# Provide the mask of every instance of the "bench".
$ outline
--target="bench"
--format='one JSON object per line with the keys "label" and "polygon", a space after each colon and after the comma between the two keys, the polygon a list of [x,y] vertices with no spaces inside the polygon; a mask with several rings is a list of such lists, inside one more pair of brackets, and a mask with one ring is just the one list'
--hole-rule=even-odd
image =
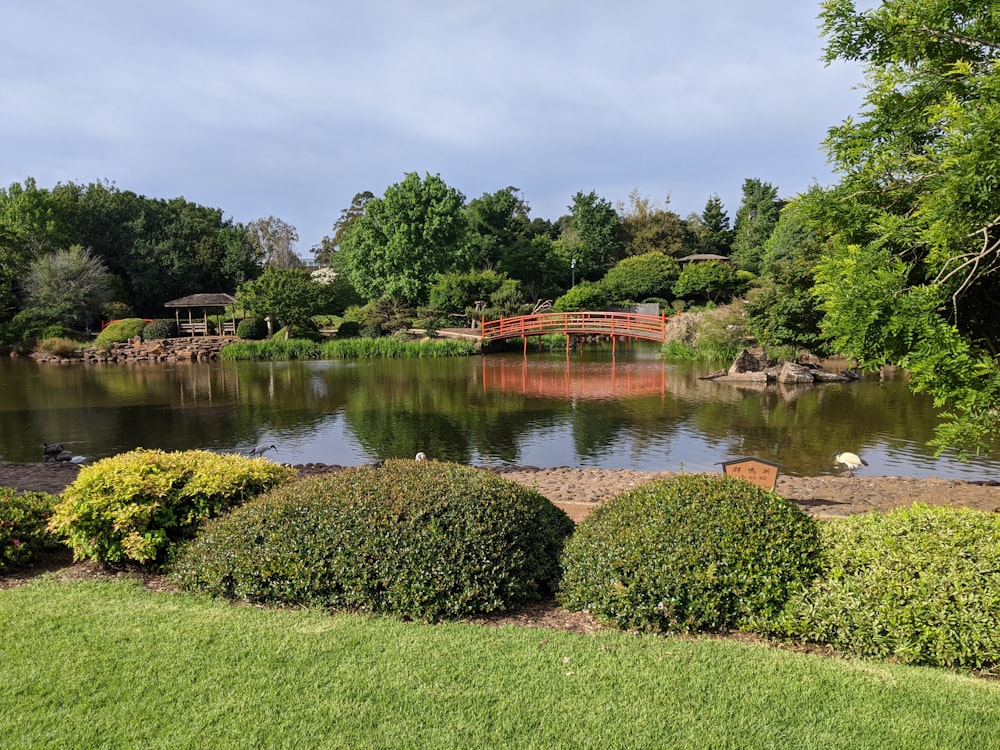
{"label": "bench", "polygon": [[192,336],[197,335],[207,335],[207,330],[206,323],[204,321],[200,322],[179,323],[179,333]]}

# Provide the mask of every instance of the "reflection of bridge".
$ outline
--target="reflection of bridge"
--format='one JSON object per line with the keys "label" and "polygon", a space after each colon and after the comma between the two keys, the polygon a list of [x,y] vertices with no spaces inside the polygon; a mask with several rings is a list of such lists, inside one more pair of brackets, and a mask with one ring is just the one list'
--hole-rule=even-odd
{"label": "reflection of bridge", "polygon": [[531,362],[527,359],[491,358],[483,357],[482,362],[482,378],[483,390],[509,392],[535,397],[592,400],[656,394],[664,397],[667,389],[666,367],[661,363],[647,363],[622,367],[607,363],[593,366],[577,363]]}
{"label": "reflection of bridge", "polygon": [[666,314],[654,315],[620,312],[551,312],[481,321],[480,335],[483,342],[516,338],[523,338],[526,352],[528,337],[550,334],[565,334],[568,348],[571,334],[611,336],[613,352],[617,338],[638,339],[661,342],[665,340],[667,318]]}

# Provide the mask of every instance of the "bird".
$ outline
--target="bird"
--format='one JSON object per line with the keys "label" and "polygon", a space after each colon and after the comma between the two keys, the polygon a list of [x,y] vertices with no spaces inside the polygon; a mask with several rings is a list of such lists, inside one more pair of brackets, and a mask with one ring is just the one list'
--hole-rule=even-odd
{"label": "bird", "polygon": [[426,455],[423,451],[419,452],[415,455],[415,460],[418,461],[424,461],[428,460]]}
{"label": "bird", "polygon": [[43,443],[43,460],[55,460],[60,453],[64,451],[64,448],[62,444],[53,444]]}
{"label": "bird", "polygon": [[850,476],[854,477],[852,472],[862,466],[868,466],[867,462],[855,453],[838,451],[834,454],[833,459],[835,465],[843,465],[848,471]]}
{"label": "bird", "polygon": [[268,450],[276,450],[276,446],[273,444],[269,446],[265,445],[260,445],[256,446],[249,451],[249,456],[261,456]]}
{"label": "bird", "polygon": [[64,450],[55,455],[55,460],[60,463],[65,463],[82,464],[87,460],[85,456],[75,455],[70,451]]}

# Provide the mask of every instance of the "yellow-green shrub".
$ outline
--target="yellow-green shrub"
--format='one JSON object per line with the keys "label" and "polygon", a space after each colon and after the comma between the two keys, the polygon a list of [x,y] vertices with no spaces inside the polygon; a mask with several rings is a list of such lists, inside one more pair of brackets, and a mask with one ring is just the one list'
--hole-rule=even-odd
{"label": "yellow-green shrub", "polygon": [[137,336],[141,336],[146,323],[145,319],[139,318],[126,318],[111,323],[99,333],[95,340],[98,344],[119,342],[117,343],[126,342]]}
{"label": "yellow-green shrub", "polygon": [[302,604],[383,613],[432,620],[512,608],[554,591],[559,575],[559,554],[574,525],[565,513],[535,491],[486,471],[449,463],[388,460],[378,469],[359,467],[289,483],[208,524],[173,562],[173,577],[185,587],[225,597],[270,604]]}
{"label": "yellow-green shrub", "polygon": [[167,452],[141,449],[101,460],[84,468],[62,494],[49,525],[50,530],[67,541],[77,559],[89,558],[110,562],[129,560],[141,563],[162,562],[173,544],[192,537],[202,522],[296,476],[295,470],[261,458],[251,459],[236,455],[222,455],[204,451]]}
{"label": "yellow-green shrub", "polygon": [[747,626],[758,618],[779,612],[792,591],[809,583],[818,570],[818,534],[815,521],[786,499],[739,479],[698,475],[686,475],[648,483],[605,502],[585,519],[567,543],[563,557],[564,572],[559,599],[569,609],[588,609],[601,620],[629,629],[669,632],[715,630]]}
{"label": "yellow-green shrub", "polygon": [[53,546],[55,540],[47,533],[46,525],[56,502],[56,497],[45,493],[27,492],[20,494],[14,489],[0,486],[0,573],[31,561],[34,556],[48,546]]}
{"label": "yellow-green shrub", "polygon": [[823,572],[810,587],[791,598],[783,614],[771,624],[769,634],[833,645],[840,650],[859,656],[895,659],[904,663],[951,667],[998,668],[1000,660],[1000,515],[977,510],[917,505],[883,514],[873,513],[823,522],[821,533]]}

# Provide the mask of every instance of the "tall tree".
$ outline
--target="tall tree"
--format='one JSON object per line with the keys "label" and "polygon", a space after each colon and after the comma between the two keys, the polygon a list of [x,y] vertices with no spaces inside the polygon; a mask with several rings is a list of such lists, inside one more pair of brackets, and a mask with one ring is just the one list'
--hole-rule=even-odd
{"label": "tall tree", "polygon": [[765,244],[777,224],[781,203],[778,199],[777,188],[756,178],[749,178],[744,181],[742,192],[742,200],[736,216],[732,245],[732,258],[737,267],[758,275]]}
{"label": "tall tree", "polygon": [[387,296],[415,305],[424,303],[437,274],[453,270],[469,270],[458,266],[459,249],[465,234],[464,195],[446,185],[439,175],[428,175],[422,180],[416,172],[406,175],[403,181],[389,187],[382,198],[375,198],[365,204],[363,216],[353,221],[342,239],[340,250],[354,286],[368,301]]}
{"label": "tall tree", "polygon": [[843,179],[823,200],[831,251],[817,267],[817,291],[825,311],[824,328],[838,349],[874,366],[888,360],[909,368],[913,388],[931,393],[947,413],[936,440],[940,448],[975,449],[1000,436],[1000,368],[997,363],[1000,347],[995,322],[1000,314],[1000,161],[1000,14],[995,3],[969,0],[885,0],[873,9],[859,10],[851,0],[825,0],[820,18],[827,41],[826,58],[861,62],[865,70],[865,96],[861,114],[832,129],[826,146]]}
{"label": "tall tree", "polygon": [[733,231],[730,225],[730,220],[719,195],[711,195],[708,200],[700,216],[699,233],[700,250],[704,253],[729,256],[732,250]]}
{"label": "tall tree", "polygon": [[671,255],[682,255],[692,240],[691,233],[684,220],[677,214],[669,209],[669,196],[659,205],[639,193],[638,188],[634,188],[629,195],[628,205],[618,204],[621,237],[624,245],[623,251],[626,256],[635,256],[655,252]]}
{"label": "tall tree", "polygon": [[364,215],[364,206],[376,196],[368,190],[355,194],[349,207],[342,209],[340,215],[333,226],[333,234],[323,238],[319,247],[314,250],[315,262],[320,265],[336,265],[334,258],[345,234],[353,222],[360,218]]}
{"label": "tall tree", "polygon": [[488,270],[498,268],[508,254],[517,252],[530,242],[529,206],[517,188],[509,186],[491,194],[484,194],[479,198],[471,200],[465,210],[468,228],[464,249],[468,266],[473,269]]}
{"label": "tall tree", "polygon": [[565,250],[575,262],[576,279],[597,281],[607,270],[623,257],[623,246],[619,238],[620,218],[612,204],[592,191],[586,194],[581,191],[574,195],[567,223],[560,240]]}
{"label": "tall tree", "polygon": [[274,216],[269,216],[251,222],[245,227],[257,257],[266,268],[301,268],[304,264],[295,252],[294,248],[299,236],[295,227]]}

